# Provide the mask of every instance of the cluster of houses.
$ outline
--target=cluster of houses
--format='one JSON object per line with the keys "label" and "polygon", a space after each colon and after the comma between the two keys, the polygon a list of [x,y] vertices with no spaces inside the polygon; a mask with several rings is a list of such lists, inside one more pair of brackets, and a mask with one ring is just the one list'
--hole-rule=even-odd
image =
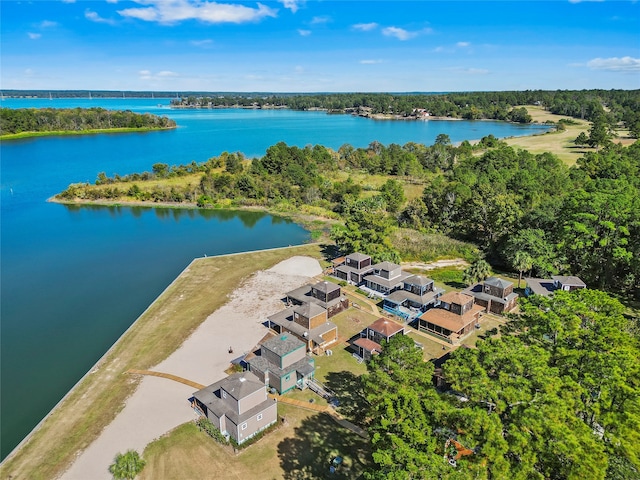
{"label": "cluster of houses", "polygon": [[[245,358],[246,371],[237,373],[194,393],[192,403],[194,409],[207,418],[223,433],[240,444],[276,422],[277,418],[276,400],[268,396],[267,387],[281,395],[294,388],[304,389],[313,382],[315,363],[311,354],[331,353],[330,347],[338,341],[338,327],[330,319],[350,306],[339,284],[322,281],[285,293],[286,308],[268,317],[266,325],[272,333],[261,342],[259,350]],[[340,280],[357,286],[372,296],[383,299],[382,304],[385,311],[397,317],[402,321],[381,317],[363,330],[350,345],[356,356],[365,361],[382,351],[382,346],[394,336],[406,334],[405,325],[413,321],[418,329],[456,346],[479,325],[482,313],[490,312],[500,314],[510,312],[516,307],[518,294],[513,291],[513,283],[497,277],[491,277],[460,292],[447,292],[435,286],[431,278],[404,272],[400,266],[391,262],[373,263],[370,256],[359,253],[353,253],[333,261],[332,275]],[[526,295],[534,294],[549,295],[556,290],[571,290],[587,287],[579,278],[557,276],[550,279],[527,279]]]}

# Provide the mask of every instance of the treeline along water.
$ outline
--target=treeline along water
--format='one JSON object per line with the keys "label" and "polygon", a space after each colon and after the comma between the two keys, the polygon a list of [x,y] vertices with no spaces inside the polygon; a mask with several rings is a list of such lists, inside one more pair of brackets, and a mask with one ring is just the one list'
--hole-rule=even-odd
{"label": "treeline along water", "polygon": [[37,138],[2,142],[0,146],[1,172],[1,321],[0,325],[1,451],[2,459],[12,450],[194,257],[259,249],[303,243],[309,236],[302,228],[281,219],[254,212],[189,211],[122,207],[67,207],[45,201],[74,182],[93,182],[100,171],[110,175],[149,171],[154,163],[180,164],[203,161],[224,151],[245,153],[249,157],[262,156],[268,147],[282,140],[290,145],[320,144],[336,149],[346,142],[361,148],[376,140],[384,144],[414,142],[431,144],[439,133],[447,133],[454,142],[491,135],[501,137],[530,134],[539,127],[490,122],[416,122],[375,121],[346,115],[276,110],[171,110],[165,98],[161,107],[156,99],[5,99],[0,105],[10,108],[41,107],[67,108],[96,106],[165,115],[177,121],[178,129],[157,132]]}

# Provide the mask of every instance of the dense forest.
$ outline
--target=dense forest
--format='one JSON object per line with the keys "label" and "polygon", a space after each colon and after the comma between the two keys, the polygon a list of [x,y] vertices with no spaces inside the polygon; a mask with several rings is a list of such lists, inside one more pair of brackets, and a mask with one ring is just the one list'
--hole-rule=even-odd
{"label": "dense forest", "polygon": [[76,108],[62,109],[46,108],[38,109],[32,108],[22,109],[0,108],[0,134],[5,135],[26,132],[78,131],[86,130],[131,128],[136,129],[157,129],[174,128],[177,124],[171,119],[150,114],[139,114],[128,111],[115,111],[97,107],[88,109]]}
{"label": "dense forest", "polygon": [[[131,199],[141,201],[193,203],[201,207],[255,205],[282,210],[297,210],[303,207],[320,216],[343,220],[332,228],[332,239],[345,251],[363,251],[378,260],[400,261],[400,253],[391,243],[391,234],[399,227],[429,233],[440,233],[455,239],[476,243],[492,263],[518,271],[514,262],[517,253],[526,260],[533,275],[568,274],[578,275],[592,287],[625,294],[640,295],[640,142],[624,147],[608,141],[598,150],[587,153],[570,169],[550,153],[535,155],[523,150],[515,150],[492,136],[484,137],[476,147],[466,142],[453,147],[447,135],[441,135],[431,147],[415,143],[383,145],[374,141],[366,149],[344,145],[336,152],[319,145],[302,148],[279,143],[269,148],[263,157],[249,161],[240,153],[225,153],[204,163],[179,166],[155,164],[151,172],[109,178],[102,172],[94,185],[74,184],[58,196],[62,200]],[[147,189],[141,181],[188,176],[189,181],[168,186],[159,183]],[[387,179],[377,186],[354,182],[351,176],[357,173]],[[422,193],[407,200],[407,187],[422,188]]]}
{"label": "dense forest", "polygon": [[534,296],[521,301],[521,313],[500,329],[502,333],[479,341],[476,348],[457,348],[443,364],[438,389],[433,385],[434,363],[422,361],[422,352],[409,336],[395,335],[368,364],[368,373],[362,379],[362,416],[371,437],[374,466],[364,478],[401,480],[431,478],[455,480],[479,479],[548,480],[588,479],[627,480],[640,478],[640,348],[638,326],[623,315],[624,306],[604,292],[586,289],[570,293],[560,291],[550,298]]}
{"label": "dense forest", "polygon": [[281,95],[235,95],[231,94],[217,95],[184,95],[172,101],[172,105],[191,108],[208,108],[237,106],[260,108],[266,106],[285,107],[297,110],[320,109],[336,112],[369,112],[373,114],[388,114],[408,117],[419,111],[427,111],[431,116],[471,119],[492,119],[528,123],[531,119],[523,105],[539,105],[553,113],[589,120],[606,113],[612,123],[623,122],[628,129],[640,134],[640,90],[607,90],[551,91],[534,90],[529,91],[480,92],[431,94],[340,93],[329,94]]}

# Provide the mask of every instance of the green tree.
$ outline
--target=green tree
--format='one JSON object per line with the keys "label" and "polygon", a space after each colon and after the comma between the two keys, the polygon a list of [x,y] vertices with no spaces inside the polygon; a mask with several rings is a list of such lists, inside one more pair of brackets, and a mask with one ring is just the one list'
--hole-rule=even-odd
{"label": "green tree", "polygon": [[463,273],[463,282],[468,285],[472,285],[479,282],[484,280],[491,275],[491,268],[489,264],[483,259],[479,259],[466,268]]}
{"label": "green tree", "polygon": [[597,150],[602,146],[606,145],[610,140],[612,136],[610,127],[609,123],[604,115],[600,115],[593,120],[589,133],[589,144]]}
{"label": "green tree", "polygon": [[389,179],[385,183],[381,188],[380,192],[386,203],[388,212],[397,213],[405,201],[404,189],[401,183],[395,180]]}
{"label": "green tree", "polygon": [[573,143],[578,146],[582,146],[590,144],[589,143],[589,137],[584,133],[586,132],[580,132],[580,133],[576,138]]}
{"label": "green tree", "polygon": [[531,269],[533,265],[533,259],[527,252],[519,251],[515,253],[512,261],[512,265],[519,273],[518,288],[519,290],[521,284],[522,276],[523,271],[527,271]]}
{"label": "green tree", "polygon": [[143,469],[145,465],[145,461],[140,457],[137,451],[133,450],[128,450],[125,454],[118,453],[114,459],[114,463],[109,467],[109,471],[115,480],[133,480]]}

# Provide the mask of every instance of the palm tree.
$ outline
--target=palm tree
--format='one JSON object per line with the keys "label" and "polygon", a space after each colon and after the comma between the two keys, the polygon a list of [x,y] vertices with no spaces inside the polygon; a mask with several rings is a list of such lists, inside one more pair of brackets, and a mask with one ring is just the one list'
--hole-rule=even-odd
{"label": "palm tree", "polygon": [[114,479],[119,480],[132,480],[141,472],[144,467],[146,462],[140,457],[137,451],[133,450],[129,450],[123,454],[119,453],[115,456],[113,464],[109,466],[109,471],[113,476]]}
{"label": "palm tree", "polygon": [[532,269],[533,263],[533,259],[527,252],[521,251],[517,251],[514,256],[512,262],[513,267],[519,272],[518,290],[520,286],[523,271],[527,271]]}
{"label": "palm tree", "polygon": [[491,275],[491,268],[489,264],[484,260],[480,259],[470,265],[463,273],[463,282],[467,284],[467,285],[471,285],[484,280]]}

